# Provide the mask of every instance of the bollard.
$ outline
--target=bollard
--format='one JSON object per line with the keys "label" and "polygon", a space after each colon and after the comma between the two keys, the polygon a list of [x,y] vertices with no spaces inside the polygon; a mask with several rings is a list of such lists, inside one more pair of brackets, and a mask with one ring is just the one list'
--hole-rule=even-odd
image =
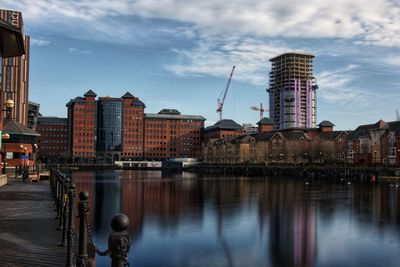
{"label": "bollard", "polygon": [[74,234],[75,230],[74,221],[74,210],[75,184],[71,183],[70,182],[68,189],[68,197],[69,201],[68,202],[68,214],[69,216],[68,221],[67,242],[67,253],[66,266],[69,267],[73,267],[75,266],[74,257]]}
{"label": "bollard", "polygon": [[118,214],[113,217],[111,222],[111,226],[112,230],[110,232],[108,240],[108,248],[110,252],[111,264],[112,267],[122,267],[126,266],[129,251],[131,242],[130,234],[127,230],[129,225],[129,219],[126,215],[122,214]]}
{"label": "bollard", "polygon": [[88,254],[87,250],[88,246],[88,239],[87,218],[89,210],[89,203],[88,199],[90,194],[86,191],[79,193],[79,197],[80,201],[78,205],[79,215],[80,220],[79,223],[79,247],[77,261],[77,267],[85,267],[89,266],[88,263]]}

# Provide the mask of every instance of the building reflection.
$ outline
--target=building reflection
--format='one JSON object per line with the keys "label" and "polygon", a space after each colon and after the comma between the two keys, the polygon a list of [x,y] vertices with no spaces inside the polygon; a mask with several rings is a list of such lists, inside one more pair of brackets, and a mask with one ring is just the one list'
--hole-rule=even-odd
{"label": "building reflection", "polygon": [[[215,231],[215,248],[228,266],[239,266],[237,253],[244,246],[241,242],[249,242],[245,236],[251,229],[242,228],[245,233],[240,241],[230,238],[235,234],[224,228],[227,224],[231,227],[243,217],[255,214],[257,219],[249,225],[258,227],[257,232],[261,240],[267,240],[259,244],[261,254],[266,254],[261,259],[265,262],[258,266],[268,265],[268,260],[273,267],[314,267],[316,262],[318,243],[317,229],[321,223],[330,224],[344,214],[351,219],[351,223],[364,224],[368,226],[368,231],[382,231],[391,226],[398,226],[400,222],[400,187],[386,185],[356,184],[349,185],[345,182],[315,181],[305,186],[304,181],[293,179],[249,179],[245,177],[199,177],[189,173],[183,174],[163,173],[159,171],[119,171],[100,173],[88,172],[72,173],[73,179],[77,186],[77,193],[84,190],[89,191],[92,210],[90,219],[97,229],[108,229],[110,220],[116,213],[124,212],[130,219],[130,230],[135,240],[142,239],[145,227],[156,229],[162,234],[169,233],[174,236],[182,226],[189,226],[193,229],[207,228],[207,231]],[[204,227],[205,217],[212,227]]]}

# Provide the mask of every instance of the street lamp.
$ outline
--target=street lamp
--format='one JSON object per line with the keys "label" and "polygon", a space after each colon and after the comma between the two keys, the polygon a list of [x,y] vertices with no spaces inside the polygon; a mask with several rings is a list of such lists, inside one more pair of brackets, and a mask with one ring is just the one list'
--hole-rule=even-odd
{"label": "street lamp", "polygon": [[[3,167],[2,172],[4,174],[6,174],[6,152],[7,154],[6,149],[6,144],[4,141],[4,148],[2,154]],[[4,133],[3,135],[2,133],[2,140],[6,140],[10,139],[10,135],[8,133]]]}
{"label": "street lamp", "polygon": [[14,105],[15,105],[13,100],[9,99],[4,103],[5,109],[2,109],[2,111],[7,111],[6,116],[6,118],[11,118],[11,111],[14,107]]}

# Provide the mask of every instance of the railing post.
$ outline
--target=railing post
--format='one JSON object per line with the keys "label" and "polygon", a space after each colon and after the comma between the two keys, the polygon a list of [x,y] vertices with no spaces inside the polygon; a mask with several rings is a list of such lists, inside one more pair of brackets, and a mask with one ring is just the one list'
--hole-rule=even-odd
{"label": "railing post", "polygon": [[89,203],[88,199],[90,194],[86,191],[79,193],[79,197],[80,201],[78,205],[79,215],[80,220],[79,223],[79,247],[77,261],[77,267],[87,267],[89,262],[88,261],[88,254],[87,250],[88,246],[88,239],[87,218],[89,210]]}
{"label": "railing post", "polygon": [[108,249],[110,250],[111,266],[114,267],[124,267],[127,262],[128,253],[130,248],[131,240],[129,232],[127,231],[129,224],[129,219],[126,215],[122,214],[118,214],[113,217],[111,222],[111,226],[112,230],[110,232],[108,240]]}
{"label": "railing post", "polygon": [[[60,243],[59,246],[64,246],[66,245],[67,233],[67,225],[69,218],[69,202],[71,201],[69,197],[65,197],[65,195],[64,195],[63,199],[62,212],[62,220],[59,222],[62,222],[62,226],[60,223],[60,229],[62,229],[62,238]],[[65,194],[66,194],[67,194],[70,184],[70,180],[71,179],[67,178],[64,180],[66,181],[64,190]]]}
{"label": "railing post", "polygon": [[69,267],[73,267],[75,266],[74,257],[74,235],[75,231],[74,220],[74,210],[75,184],[71,183],[69,185],[68,192],[68,196],[69,202],[68,200],[69,213],[67,239],[67,253],[66,266]]}

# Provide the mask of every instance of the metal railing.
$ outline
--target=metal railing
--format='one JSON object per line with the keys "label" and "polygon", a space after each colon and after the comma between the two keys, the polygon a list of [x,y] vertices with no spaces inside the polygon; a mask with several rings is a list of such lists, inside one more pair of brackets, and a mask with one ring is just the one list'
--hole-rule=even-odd
{"label": "metal railing", "polygon": [[[50,168],[50,185],[54,200],[55,211],[57,212],[55,219],[58,219],[58,225],[57,229],[61,230],[61,241],[59,246],[66,247],[66,267],[90,267],[88,252],[88,246],[92,247],[97,255],[102,256],[109,256],[111,259],[111,267],[120,267],[129,266],[128,257],[131,241],[130,235],[127,230],[129,225],[129,219],[126,215],[122,214],[115,215],[111,221],[111,229],[108,239],[108,249],[104,251],[100,250],[93,241],[93,236],[88,219],[88,215],[90,210],[89,197],[89,193],[86,191],[79,193],[78,214],[76,214],[75,203],[75,186],[70,179],[54,168]],[[76,232],[74,220],[77,216],[79,219],[79,233]],[[74,240],[78,236],[78,255],[75,255]]]}

